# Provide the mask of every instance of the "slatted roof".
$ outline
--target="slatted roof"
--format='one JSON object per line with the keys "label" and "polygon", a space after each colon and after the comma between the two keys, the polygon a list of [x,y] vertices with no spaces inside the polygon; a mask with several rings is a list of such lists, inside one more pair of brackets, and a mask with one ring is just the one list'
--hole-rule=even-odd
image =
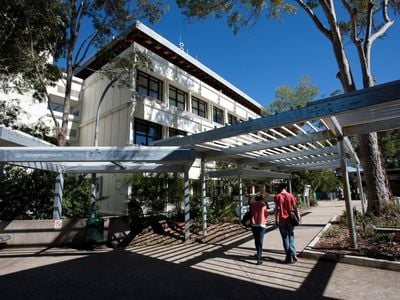
{"label": "slatted roof", "polygon": [[[156,141],[153,146],[107,147],[55,147],[0,126],[0,162],[32,167],[58,172],[73,173],[182,172],[193,164],[195,157],[211,161],[224,161],[237,163],[238,169],[219,174],[227,177],[245,173],[248,178],[272,177],[279,178],[288,178],[291,172],[305,170],[340,167],[340,158],[338,140],[344,140],[346,156],[354,164],[359,162],[347,136],[376,131],[381,131],[400,127],[400,80],[351,93],[328,98],[312,102],[306,107],[240,123],[184,137],[177,137]],[[217,172],[209,175],[218,176]],[[9,147],[19,145],[25,147]]]}
{"label": "slatted roof", "polygon": [[307,107],[220,128],[214,130],[183,137],[175,137],[154,142],[157,146],[177,146],[195,148],[197,157],[209,160],[235,162],[239,167],[257,171],[261,169],[273,172],[285,172],[290,173],[296,171],[340,167],[340,160],[338,140],[344,140],[346,155],[350,163],[357,164],[359,160],[347,136],[357,135],[370,132],[387,130],[400,127],[400,80],[355,92],[311,102]]}

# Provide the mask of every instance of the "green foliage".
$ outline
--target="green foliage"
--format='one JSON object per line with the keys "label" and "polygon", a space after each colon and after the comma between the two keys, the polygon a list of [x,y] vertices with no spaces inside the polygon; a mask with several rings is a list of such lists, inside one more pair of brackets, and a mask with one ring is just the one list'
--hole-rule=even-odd
{"label": "green foliage", "polygon": [[59,79],[62,76],[58,69],[49,62],[49,56],[56,58],[63,53],[62,45],[64,44],[66,35],[65,26],[65,16],[62,1],[49,0],[39,0],[35,1],[23,0],[17,1],[2,1],[0,8],[0,13],[2,17],[2,25],[0,31],[0,81],[3,89],[9,89],[14,88],[21,92],[27,89],[32,89],[36,91],[36,95],[38,99],[42,98],[44,90],[44,85],[49,84]]}
{"label": "green foliage", "polygon": [[379,143],[385,162],[387,168],[400,168],[400,129],[394,129],[396,130],[391,130],[383,132],[378,133]]}
{"label": "green foliage", "polygon": [[318,86],[312,86],[310,79],[306,76],[300,77],[297,87],[293,90],[287,86],[282,86],[278,87],[275,91],[275,98],[268,106],[264,108],[263,113],[266,116],[287,111],[304,107],[316,97],[318,93]]}
{"label": "green foliage", "polygon": [[323,237],[330,238],[336,238],[340,236],[341,235],[341,231],[338,227],[332,226],[329,229],[323,233]]}
{"label": "green foliage", "polygon": [[17,121],[18,117],[22,110],[17,99],[11,102],[7,101],[0,100],[0,124],[5,126],[8,127],[14,127]]}
{"label": "green foliage", "polygon": [[292,184],[293,190],[297,193],[303,193],[304,185],[308,184],[311,185],[310,192],[312,193],[317,191],[324,192],[335,191],[340,184],[339,178],[335,176],[333,170],[329,169],[323,169],[321,170],[307,170],[302,172],[298,172],[294,174],[294,178]]}
{"label": "green foliage", "polygon": [[183,179],[175,175],[171,178],[161,177],[163,175],[159,174],[152,176],[146,176],[142,174],[133,174],[126,178],[126,182],[131,188],[131,193],[128,205],[130,215],[134,218],[143,216],[143,211],[141,210],[145,207],[149,209],[149,213],[153,215],[164,213],[167,202],[174,204],[177,210],[175,214],[179,215],[181,211],[183,184]]}
{"label": "green foliage", "polygon": [[68,218],[86,218],[88,215],[89,202],[90,190],[90,180],[81,174],[79,175],[66,175],[64,178],[64,187],[62,207],[62,213],[63,217]]}
{"label": "green foliage", "polygon": [[264,10],[267,10],[266,15],[271,18],[275,19],[279,19],[282,13],[291,14],[295,14],[296,9],[293,5],[282,0],[270,0],[268,6],[268,3],[262,0],[243,0],[239,1],[231,0],[226,1],[218,0],[177,0],[178,7],[182,8],[182,13],[191,21],[197,18],[200,19],[204,19],[209,15],[216,18],[221,18],[226,14],[227,25],[232,28],[232,29],[235,34],[243,27],[250,26],[256,22]]}
{"label": "green foliage", "polygon": [[6,166],[2,183],[0,186],[0,220],[29,219],[51,219],[53,212],[53,205],[55,174],[39,170],[33,170],[20,168],[18,167]]}
{"label": "green foliage", "polygon": [[19,130],[26,133],[51,143],[54,144],[58,144],[54,136],[51,136],[51,128],[46,125],[41,121],[38,122],[29,126],[23,124],[19,124],[18,119],[20,115],[25,113],[22,109],[19,104],[19,100],[16,99],[12,101],[6,101],[0,100],[0,124],[13,129]]}

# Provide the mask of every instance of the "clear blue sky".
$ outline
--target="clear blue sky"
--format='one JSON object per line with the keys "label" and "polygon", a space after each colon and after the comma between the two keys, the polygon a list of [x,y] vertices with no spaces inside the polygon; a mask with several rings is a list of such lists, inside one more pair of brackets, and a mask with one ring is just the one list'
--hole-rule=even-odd
{"label": "clear blue sky", "polygon": [[[278,86],[285,85],[295,88],[301,76],[306,74],[311,80],[312,84],[317,85],[319,89],[319,97],[327,97],[332,92],[341,88],[339,81],[335,77],[338,71],[330,44],[326,38],[315,28],[308,16],[300,9],[295,16],[284,16],[281,21],[272,21],[262,17],[252,28],[243,28],[235,37],[224,19],[217,20],[210,18],[204,21],[199,21],[189,24],[175,5],[175,1],[169,1],[170,9],[158,24],[153,25],[143,22],[159,34],[178,46],[181,38],[188,53],[261,104],[266,106],[274,97],[274,91]],[[386,39],[376,41],[372,48],[372,70],[378,84],[400,79],[400,19],[396,18],[397,23],[388,30]],[[359,66],[352,50],[350,58],[357,86],[361,88]],[[347,43],[347,48],[353,48],[351,43]]]}

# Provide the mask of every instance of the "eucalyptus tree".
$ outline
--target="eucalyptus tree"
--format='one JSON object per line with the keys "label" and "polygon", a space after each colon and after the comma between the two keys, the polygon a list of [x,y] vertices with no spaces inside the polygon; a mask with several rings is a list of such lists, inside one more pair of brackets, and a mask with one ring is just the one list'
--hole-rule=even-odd
{"label": "eucalyptus tree", "polygon": [[299,81],[297,86],[294,90],[288,86],[284,85],[280,86],[275,89],[275,97],[269,104],[269,105],[263,108],[262,113],[264,115],[273,115],[271,114],[287,111],[304,107],[315,98],[318,94],[318,87],[311,85],[310,79],[306,76],[302,76]]}
{"label": "eucalyptus tree", "polygon": [[47,0],[38,0],[34,1],[24,0],[8,1],[4,0],[0,0],[0,14],[2,21],[2,26],[0,26],[0,85],[3,91],[7,93],[11,90],[15,90],[21,94],[34,90],[34,97],[40,100],[47,97],[48,98],[47,92],[45,87],[61,78],[61,73],[59,69],[51,63],[50,57],[56,58],[62,55],[65,38],[65,17],[62,5],[59,1]]}
{"label": "eucalyptus tree", "polygon": [[[66,138],[69,119],[71,90],[74,73],[91,54],[97,49],[101,49],[102,56],[106,54],[113,55],[109,51],[115,36],[119,36],[128,31],[137,20],[147,19],[152,23],[158,21],[168,7],[157,0],[132,1],[128,0],[37,0],[18,0],[16,1],[3,1],[0,10],[5,26],[0,29],[2,53],[16,49],[20,57],[12,54],[10,59],[1,62],[2,73],[7,77],[11,69],[19,82],[34,82],[34,89],[49,100],[46,94],[46,87],[50,82],[54,82],[61,77],[61,71],[64,72],[65,88],[64,108],[61,126],[55,121],[58,144],[63,147],[66,143]],[[44,60],[48,58],[53,55],[57,62],[58,68]],[[25,63],[30,59],[29,69],[25,72]],[[6,41],[12,41],[12,49]]]}
{"label": "eucalyptus tree", "polygon": [[[298,9],[302,10],[310,19],[316,28],[331,45],[333,55],[337,64],[339,72],[335,74],[340,81],[344,92],[347,93],[357,90],[353,75],[353,69],[348,57],[348,45],[354,45],[359,60],[351,62],[361,69],[361,81],[364,89],[373,86],[375,82],[371,66],[371,51],[372,45],[386,34],[391,26],[395,23],[395,17],[400,11],[400,0],[343,0],[339,1],[327,0],[271,0],[267,1],[259,0],[177,0],[178,6],[183,9],[183,14],[190,19],[204,19],[208,16],[221,17],[226,16],[228,24],[236,34],[241,27],[254,24],[261,14],[265,13],[270,18],[275,19],[280,18],[281,14],[295,14]],[[382,157],[378,142],[377,133],[359,135],[360,153],[367,186],[368,210],[377,215],[386,201],[390,200],[391,195]],[[345,37],[348,37],[351,43],[347,44]],[[335,4],[341,4],[337,8]]]}

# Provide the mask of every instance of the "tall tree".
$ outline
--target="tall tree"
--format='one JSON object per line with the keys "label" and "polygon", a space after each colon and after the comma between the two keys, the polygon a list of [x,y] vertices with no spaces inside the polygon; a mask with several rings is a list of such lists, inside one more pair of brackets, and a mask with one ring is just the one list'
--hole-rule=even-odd
{"label": "tall tree", "polygon": [[[158,21],[168,7],[157,0],[67,0],[52,0],[48,1],[40,0],[20,0],[16,1],[4,1],[4,8],[0,8],[0,12],[5,19],[7,28],[0,30],[1,37],[5,37],[12,41],[15,36],[23,36],[23,44],[35,46],[38,41],[44,44],[51,42],[57,44],[56,51],[49,51],[49,47],[24,47],[33,58],[34,64],[28,78],[35,78],[34,82],[40,85],[34,87],[46,95],[46,87],[49,82],[45,80],[37,80],[38,75],[43,79],[43,66],[50,66],[41,60],[37,60],[38,57],[49,57],[48,54],[54,55],[60,64],[65,63],[61,68],[65,73],[65,89],[64,108],[61,128],[56,121],[57,140],[60,146],[65,146],[69,120],[71,89],[74,72],[94,50],[100,48],[104,49],[106,45],[111,45],[114,36],[127,32],[137,20],[147,19],[152,23]],[[15,57],[10,60],[2,61],[0,66],[5,71],[9,70],[10,66],[14,66],[14,75],[24,71],[23,65],[15,64]],[[47,34],[40,34],[39,20],[45,24],[44,28]],[[6,52],[8,46],[3,42],[2,51]],[[21,46],[20,40],[16,40],[16,48]],[[51,17],[54,22],[47,22],[47,17]]]}
{"label": "tall tree", "polygon": [[275,90],[275,97],[269,105],[263,109],[262,114],[265,115],[272,115],[272,114],[291,110],[304,107],[316,97],[318,93],[318,86],[312,86],[310,79],[306,76],[302,76],[299,81],[297,87],[293,89],[286,85],[280,86]]}
{"label": "tall tree", "polygon": [[[50,58],[56,58],[62,55],[65,38],[65,17],[62,5],[59,1],[49,0],[24,0],[10,1],[0,0],[0,14],[2,18],[2,25],[0,28],[0,86],[3,91],[7,92],[11,90],[16,90],[21,93],[34,91],[34,97],[40,100],[47,97],[48,98],[46,87],[61,78],[61,73],[59,69],[53,65]],[[54,120],[56,120],[54,114],[52,114]]]}
{"label": "tall tree", "polygon": [[[266,11],[269,18],[279,18],[282,13],[295,13],[298,8],[304,11],[311,20],[315,26],[330,43],[339,71],[337,75],[345,93],[357,90],[353,77],[352,68],[345,47],[344,37],[349,35],[351,43],[356,49],[358,56],[358,64],[361,69],[363,89],[373,86],[375,82],[371,67],[371,48],[374,42],[385,35],[388,29],[395,23],[392,15],[400,13],[400,0],[341,0],[342,8],[337,9],[333,0],[294,0],[290,1],[280,0],[244,0],[240,1],[230,0],[177,0],[178,6],[183,9],[183,14],[190,19],[196,18],[203,19],[210,15],[216,17],[227,16],[228,25],[233,28],[236,34],[241,27],[255,23],[261,13]],[[367,186],[368,210],[377,215],[384,204],[390,200],[391,195],[382,157],[378,142],[377,133],[359,135],[360,153]],[[339,20],[337,16],[343,16],[343,21]]]}

